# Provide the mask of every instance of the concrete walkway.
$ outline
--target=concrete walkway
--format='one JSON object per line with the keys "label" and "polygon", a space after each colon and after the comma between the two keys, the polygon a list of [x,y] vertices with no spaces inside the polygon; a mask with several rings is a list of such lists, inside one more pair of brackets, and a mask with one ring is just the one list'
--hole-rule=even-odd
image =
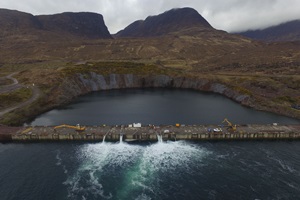
{"label": "concrete walkway", "polygon": [[7,127],[3,127],[8,134],[1,140],[18,141],[56,141],[60,140],[69,141],[79,140],[96,141],[120,141],[120,140],[128,142],[141,141],[165,141],[170,140],[174,141],[181,140],[210,141],[208,140],[239,140],[243,141],[252,140],[300,140],[300,125],[261,125],[249,124],[247,125],[237,125],[237,130],[234,132],[230,131],[225,128],[220,132],[215,132],[209,131],[210,127],[219,127],[219,125],[187,125],[178,127],[173,125],[168,125],[156,127],[154,126],[146,126],[135,128],[136,127],[120,126],[88,126],[84,127],[84,130],[79,131],[72,127],[64,126],[59,127],[49,126],[33,126],[25,127],[25,126],[13,129],[9,131]]}

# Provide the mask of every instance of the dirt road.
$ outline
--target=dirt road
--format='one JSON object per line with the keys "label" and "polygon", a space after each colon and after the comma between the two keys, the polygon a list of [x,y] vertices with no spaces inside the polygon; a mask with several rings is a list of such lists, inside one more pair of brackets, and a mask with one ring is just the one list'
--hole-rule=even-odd
{"label": "dirt road", "polygon": [[12,77],[13,76],[19,72],[15,72],[17,73],[14,73],[4,77],[1,77],[0,79],[9,79],[13,81],[13,83],[12,84],[1,87],[0,88],[0,94],[2,93],[6,93],[11,92],[15,90],[23,87],[27,87],[31,89],[32,90],[32,94],[31,98],[24,102],[20,103],[20,104],[0,111],[0,117],[9,112],[18,108],[20,108],[28,105],[32,103],[38,99],[41,93],[38,87],[33,85],[31,86],[27,86],[20,84],[19,84],[18,80]]}
{"label": "dirt road", "polygon": [[7,93],[23,87],[25,86],[21,84],[20,85],[17,79],[16,79],[12,77],[18,73],[19,72],[14,72],[16,73],[13,73],[4,77],[0,77],[0,80],[8,79],[13,81],[13,83],[9,85],[7,85],[0,87],[0,94],[5,93]]}

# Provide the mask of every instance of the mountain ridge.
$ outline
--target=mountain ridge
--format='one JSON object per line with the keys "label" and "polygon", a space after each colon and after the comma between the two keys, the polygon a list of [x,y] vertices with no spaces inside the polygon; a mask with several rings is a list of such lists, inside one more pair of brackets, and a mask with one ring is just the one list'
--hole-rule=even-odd
{"label": "mountain ridge", "polygon": [[49,32],[59,34],[63,34],[98,39],[96,38],[110,39],[112,38],[106,26],[102,15],[100,14],[88,12],[80,12],[76,13],[68,12],[51,15],[34,15],[16,10],[0,9],[0,23],[1,31],[3,36],[10,36],[11,34],[30,35],[37,35],[41,32]]}
{"label": "mountain ridge", "polygon": [[130,24],[122,30],[115,34],[116,37],[152,37],[164,35],[176,32],[190,28],[195,27],[200,28],[204,30],[215,30],[195,9],[186,7],[184,8],[180,8],[172,9],[158,15],[153,16],[149,16],[144,20],[138,20]]}
{"label": "mountain ridge", "polygon": [[[127,37],[154,37],[173,34],[174,35],[192,35],[201,32],[211,32],[216,31],[195,9],[186,7],[184,8],[180,8],[172,9],[158,15],[153,16],[149,16],[144,20],[137,20],[130,24],[122,30],[113,35],[108,30],[106,26],[102,15],[97,13],[87,12],[66,12],[50,15],[32,15],[32,14],[15,10],[4,9],[0,8],[0,25],[1,29],[0,36],[5,37],[5,36],[20,35],[25,37],[29,35],[33,35],[42,38],[49,33],[57,37],[61,36],[66,38],[71,36],[95,39],[107,39]],[[260,30],[251,30],[243,32],[235,33],[252,39],[270,42],[285,41],[300,41],[300,20],[294,20]],[[44,32],[41,37],[40,32]]]}
{"label": "mountain ridge", "polygon": [[270,42],[285,41],[300,41],[300,19],[296,20],[294,20],[283,23],[260,30],[251,30],[243,32],[237,33],[238,34],[242,35],[249,38],[259,40]]}
{"label": "mountain ridge", "polygon": [[14,31],[22,29],[40,29],[42,26],[35,16],[29,13],[27,13],[15,10],[4,9],[0,8],[0,22],[1,32],[6,31],[10,31],[11,28]]}
{"label": "mountain ridge", "polygon": [[48,31],[67,32],[75,35],[92,38],[104,38],[102,39],[112,38],[106,26],[102,15],[100,14],[88,12],[80,12],[76,13],[72,12],[66,12],[52,15],[37,15],[38,20],[43,24],[43,28]]}

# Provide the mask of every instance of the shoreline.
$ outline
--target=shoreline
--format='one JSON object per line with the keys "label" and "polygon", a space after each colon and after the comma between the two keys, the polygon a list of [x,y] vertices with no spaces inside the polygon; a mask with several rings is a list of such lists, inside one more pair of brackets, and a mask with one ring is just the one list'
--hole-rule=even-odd
{"label": "shoreline", "polygon": [[[28,106],[19,106],[14,110],[4,116],[0,116],[1,124],[17,126],[23,124],[43,113],[69,103],[77,97],[93,92],[101,91],[127,89],[162,88],[183,89],[187,89],[202,92],[206,92],[218,94],[234,101],[240,105],[259,111],[268,112],[300,120],[300,114],[299,110],[291,109],[287,109],[281,105],[274,105],[270,106],[267,102],[268,99],[261,99],[258,94],[253,93],[252,95],[248,90],[243,90],[234,87],[214,78],[206,78],[183,76],[152,75],[118,74],[110,74],[106,76],[92,72],[86,74],[79,73],[69,76],[61,82],[60,86],[56,89],[54,94],[51,93],[54,91],[47,93],[43,93],[42,97],[37,101],[35,97],[35,103]],[[38,85],[33,88],[41,93],[42,91],[38,89]],[[51,100],[45,100],[46,96],[51,96]],[[258,96],[255,97],[254,94]]]}

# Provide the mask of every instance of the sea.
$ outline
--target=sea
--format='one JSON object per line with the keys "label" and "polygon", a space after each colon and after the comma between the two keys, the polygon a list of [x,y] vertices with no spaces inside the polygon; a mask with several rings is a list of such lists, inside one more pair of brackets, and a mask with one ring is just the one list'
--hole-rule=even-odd
{"label": "sea", "polygon": [[[96,142],[57,142],[13,143],[0,144],[0,199],[7,200],[62,200],[66,199],[75,200],[95,200],[107,199],[118,200],[194,200],[236,199],[247,200],[300,199],[300,141],[217,141],[213,142],[173,141],[163,141],[158,137],[157,142],[126,142],[121,139],[117,142],[100,141]],[[299,120],[264,112],[256,111],[242,106],[220,95],[189,90],[157,89],[129,89],[97,92],[80,97],[70,104],[50,111],[39,116],[26,125],[38,125],[81,124],[88,125],[140,123],[145,124],[220,124],[225,117],[237,124],[246,124],[250,123],[261,124],[277,123],[282,124],[300,124]]]}

